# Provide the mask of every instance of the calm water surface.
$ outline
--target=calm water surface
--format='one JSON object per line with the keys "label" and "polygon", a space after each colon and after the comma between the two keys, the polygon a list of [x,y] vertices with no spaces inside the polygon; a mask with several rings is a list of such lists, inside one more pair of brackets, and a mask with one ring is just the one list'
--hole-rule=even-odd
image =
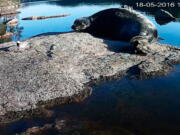
{"label": "calm water surface", "polygon": [[[160,77],[152,79],[142,80],[133,80],[126,78],[119,80],[108,82],[101,83],[100,85],[93,87],[93,92],[91,96],[87,98],[84,102],[50,108],[50,110],[54,110],[55,117],[51,118],[32,118],[12,123],[0,128],[0,132],[4,135],[13,135],[24,131],[28,128],[36,126],[41,126],[46,123],[51,124],[58,120],[63,120],[65,124],[65,129],[68,131],[60,135],[130,135],[179,135],[180,131],[180,85],[179,87],[180,81],[180,66],[177,66],[168,76],[164,77]],[[52,130],[50,134],[46,132],[40,135],[57,135],[56,130]]]}
{"label": "calm water surface", "polygon": [[[29,38],[33,36],[49,32],[65,32],[72,31],[71,29],[72,23],[73,25],[74,20],[80,17],[89,16],[96,12],[97,12],[104,9],[115,7],[120,7],[121,5],[122,4],[115,0],[114,1],[100,2],[95,3],[91,2],[89,4],[87,0],[86,1],[85,3],[81,2],[78,4],[73,5],[75,4],[71,1],[73,0],[67,0],[70,2],[64,2],[64,0],[60,1],[50,1],[30,2],[26,2],[24,3],[22,8],[18,10],[22,12],[16,17],[20,20],[18,27],[17,25],[16,29],[17,35],[13,37],[13,40],[21,40]],[[154,20],[154,17],[153,17],[146,12],[142,12],[151,20],[152,20],[157,27],[159,34],[164,40],[160,42],[179,46],[180,40],[179,35],[180,37],[180,23],[176,22],[170,23],[166,25],[162,26],[158,25]],[[71,16],[63,18],[58,18],[43,20],[29,21],[25,21],[21,20],[22,18],[32,16],[45,16],[56,15],[59,14],[71,14]],[[179,9],[175,9],[173,10],[177,10]],[[178,17],[180,16],[175,16]]]}
{"label": "calm water surface", "polygon": [[[75,134],[76,135],[180,135],[180,85],[180,66],[178,66],[167,76],[144,80],[133,80],[126,78],[120,80],[102,83],[100,85],[93,87],[93,94],[82,103],[76,103],[68,105],[51,108],[55,113],[56,117],[48,119],[46,118],[33,118],[25,120],[21,120],[7,125],[0,128],[0,135],[13,135],[24,131],[28,128],[35,126],[41,126],[47,123],[53,123],[58,119],[69,123],[67,127],[74,127],[67,134],[71,135]],[[71,26],[76,18],[84,16],[88,16],[103,9],[114,7],[120,7],[120,3],[116,2],[107,2],[97,3],[89,2],[77,4],[71,3],[67,4],[62,1],[57,2],[57,1],[46,2],[36,2],[24,3],[22,8],[18,9],[22,12],[16,17],[20,19],[31,16],[41,16],[61,14],[72,14],[68,17],[33,21],[22,21],[21,19],[19,24],[15,30],[18,34],[12,38],[13,40],[26,39],[39,34],[50,32],[66,32],[71,31]],[[160,37],[166,39],[161,42],[179,46],[180,40],[180,23],[172,23],[162,26],[158,25],[154,20],[154,17],[148,12],[142,12],[154,22],[158,29]],[[47,135],[57,135],[55,131]],[[42,135],[48,134],[46,132]]]}

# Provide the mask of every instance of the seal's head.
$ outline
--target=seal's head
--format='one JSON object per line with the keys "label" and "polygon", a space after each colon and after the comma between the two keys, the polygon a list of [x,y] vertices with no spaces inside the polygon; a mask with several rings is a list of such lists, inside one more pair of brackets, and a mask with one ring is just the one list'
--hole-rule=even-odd
{"label": "seal's head", "polygon": [[76,31],[82,31],[89,27],[90,26],[90,22],[89,18],[84,17],[76,20],[75,21],[73,25],[72,24],[72,29]]}

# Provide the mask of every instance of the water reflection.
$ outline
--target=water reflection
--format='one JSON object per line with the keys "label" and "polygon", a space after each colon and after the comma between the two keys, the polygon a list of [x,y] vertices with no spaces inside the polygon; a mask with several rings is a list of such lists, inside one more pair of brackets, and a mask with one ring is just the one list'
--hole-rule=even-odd
{"label": "water reflection", "polygon": [[[45,2],[40,4],[24,7],[20,9],[22,13],[20,14],[20,18],[22,18],[30,16],[47,16],[61,14],[71,14],[71,16],[63,18],[56,18],[44,20],[30,21],[25,21],[21,20],[19,25],[24,27],[24,30],[22,31],[22,35],[21,39],[25,39],[42,33],[51,32],[66,32],[71,31],[71,26],[76,18],[78,18],[84,16],[88,16],[94,13],[95,12],[102,10],[106,8],[117,7],[119,7],[119,5],[104,5],[100,6],[92,5],[94,6],[86,5],[81,5],[72,8],[70,7],[66,7],[58,5],[52,5]],[[48,8],[48,12],[47,10]],[[38,13],[37,11],[38,9]]]}
{"label": "water reflection", "polygon": [[23,29],[23,27],[21,26],[19,26],[19,24],[12,25],[8,25],[7,23],[15,18],[18,18],[18,16],[12,15],[7,15],[9,16],[4,16],[0,18],[0,43],[12,41],[12,40],[15,41],[20,40],[22,35],[21,34],[21,33]]}
{"label": "water reflection", "polygon": [[[59,118],[66,117],[64,118],[74,119],[82,122],[83,126],[86,130],[92,133],[93,131],[100,135],[107,132],[112,135],[120,134],[124,135],[128,134],[129,135],[178,135],[180,131],[180,115],[179,117],[180,109],[180,89],[178,85],[180,82],[180,67],[177,67],[176,70],[167,77],[163,77],[154,79],[142,80],[134,80],[124,79],[119,81],[107,82],[95,87],[94,86],[94,91],[92,96],[82,104],[76,104],[68,106],[55,108],[56,113]],[[87,122],[89,123],[87,126]]]}
{"label": "water reflection", "polygon": [[[23,120],[16,122],[10,124],[0,130],[3,135],[10,135],[14,133],[18,133],[26,131],[26,129],[36,126],[42,126],[47,123],[54,125],[49,132],[46,131],[40,134],[33,134],[36,135],[60,135],[72,135],[76,134],[81,135],[145,135],[179,135],[180,129],[180,97],[180,87],[179,89],[180,77],[179,75],[180,71],[180,66],[177,66],[175,70],[172,73],[165,77],[161,77],[152,79],[142,80],[131,80],[127,78],[120,80],[103,83],[93,88],[94,90],[91,96],[82,103],[75,103],[70,105],[58,106],[49,109],[54,112],[54,117],[48,118],[34,118]],[[64,122],[59,125],[61,125],[61,129],[57,129],[57,125],[58,121]]]}
{"label": "water reflection", "polygon": [[[21,9],[22,14],[20,14],[20,18],[36,15],[36,16],[62,14],[67,13],[72,15],[70,17],[62,18],[51,19],[42,21],[36,21],[32,22],[32,21],[27,22],[23,21],[19,22],[22,24],[20,25],[24,27],[24,30],[22,34],[22,39],[43,33],[50,32],[64,32],[71,31],[71,26],[76,18],[92,15],[94,13],[107,8],[116,7],[120,7],[120,2],[119,5],[117,1],[112,1],[106,2],[108,1],[99,2],[99,1],[93,4],[93,2],[88,3],[88,1],[80,1],[76,3],[76,6],[72,7],[73,3],[71,0],[69,1],[59,1],[35,3],[34,4],[30,6],[26,6]],[[178,30],[174,32],[174,29],[180,29],[180,24],[178,23],[171,23],[162,27],[155,22],[153,17],[151,15],[147,16],[155,23],[159,31],[160,37],[161,37],[166,40],[160,42],[165,43],[167,43],[175,45],[179,45],[180,39],[177,37],[180,33]],[[49,9],[48,11],[45,9]],[[34,28],[33,30],[32,32],[32,28]]]}
{"label": "water reflection", "polygon": [[22,36],[21,33],[23,29],[22,27],[19,27],[19,25],[13,26],[8,26],[4,24],[1,24],[0,27],[0,43],[12,41],[16,41],[20,40],[21,36]]}
{"label": "water reflection", "polygon": [[[152,8],[141,7],[137,7],[137,2],[146,2],[148,1],[146,0],[132,0],[134,1],[130,0],[97,0],[99,1],[95,0],[60,0],[62,1],[58,0],[46,0],[49,4],[63,6],[71,7],[81,5],[106,5],[115,4],[128,5],[133,7],[134,9],[138,9],[138,10],[147,12],[153,14],[160,8],[156,7]],[[179,16],[180,18],[180,11],[176,5],[175,7],[169,8],[171,7],[167,8],[169,7],[165,7],[162,9],[166,9],[166,10],[171,12],[174,16],[178,18]],[[41,2],[45,0],[21,0],[21,2],[28,5],[28,2]],[[169,0],[158,0],[158,2],[165,2],[169,2]],[[147,2],[157,2],[156,0],[151,0],[149,1]],[[178,0],[173,0],[173,2],[175,2],[176,3],[180,1]]]}
{"label": "water reflection", "polygon": [[[87,135],[179,135],[180,131],[180,88],[179,84],[180,82],[180,66],[175,71],[166,77],[144,80],[130,80],[126,78],[120,81],[114,81],[102,84],[98,86],[94,87],[94,91],[92,96],[82,103],[76,103],[69,105],[51,108],[50,109],[54,111],[56,117],[48,118],[33,118],[22,120],[0,127],[0,134],[5,135],[12,135],[16,133],[24,132],[25,130],[34,126],[42,126],[47,123],[55,124],[57,120],[65,120],[64,130],[58,131],[55,127],[53,130],[57,132],[51,132],[51,135],[61,134],[62,135],[70,135],[74,134]],[[18,25],[12,27],[5,25],[7,21],[15,17],[4,18],[1,18],[0,31],[0,35],[3,35],[8,32],[14,33],[14,36],[8,40],[14,40],[25,39],[42,33],[51,32],[66,32],[71,30],[71,25],[75,19],[84,16],[88,16],[96,12],[106,8],[117,7],[121,5],[116,1],[112,1],[104,0],[100,1],[94,0],[95,1],[86,0],[88,1],[78,0],[65,0],[57,2],[51,2],[29,3],[23,5],[25,6],[19,9],[22,13],[18,16],[16,16],[20,21]],[[161,37],[165,39],[163,42],[175,45],[179,45],[180,41],[179,37],[180,33],[180,25],[177,21],[163,26],[156,24],[153,16],[156,9],[140,8],[137,10],[146,11],[147,16],[155,23],[159,31]],[[24,21],[20,20],[22,18],[35,15],[38,16],[62,14],[60,13],[70,13],[72,16],[65,18],[59,18],[37,21]],[[173,9],[168,9],[174,16],[179,17],[179,10],[175,8]],[[42,134],[44,135],[49,133],[47,132]],[[123,4],[129,4],[127,3],[120,2]]]}
{"label": "water reflection", "polygon": [[[180,41],[179,37],[180,33],[180,23],[176,22],[173,22],[163,26],[158,25],[155,20],[154,17],[155,12],[159,9],[155,8],[137,8],[136,6],[136,2],[138,1],[121,0],[123,1],[115,0],[102,0],[98,1],[92,0],[93,1],[87,0],[69,0],[53,1],[49,1],[27,0],[23,0],[25,1],[20,1],[23,3],[21,8],[17,9],[22,13],[15,17],[19,19],[19,23],[18,27],[15,28],[17,32],[14,37],[10,39],[15,40],[23,40],[43,33],[56,32],[66,32],[71,31],[71,25],[73,24],[74,20],[80,17],[87,16],[94,14],[94,13],[104,9],[115,7],[119,7],[122,5],[129,5],[136,9],[140,11],[153,21],[153,22],[157,27],[161,38],[166,39],[160,42],[165,43],[166,43],[179,46]],[[56,18],[44,20],[30,21],[24,21],[20,19],[31,16],[45,16],[56,15],[58,14],[71,14],[71,16],[63,18]],[[171,12],[175,17],[179,17],[179,12],[178,8],[169,8],[165,10],[167,10]]]}
{"label": "water reflection", "polygon": [[[80,5],[105,5],[114,4],[118,4],[121,2],[118,0],[97,0],[99,1],[95,0],[45,0],[47,2],[50,4],[55,5],[65,6],[72,7]],[[26,0],[21,0],[22,3],[27,4],[30,2],[44,2],[44,0]]]}

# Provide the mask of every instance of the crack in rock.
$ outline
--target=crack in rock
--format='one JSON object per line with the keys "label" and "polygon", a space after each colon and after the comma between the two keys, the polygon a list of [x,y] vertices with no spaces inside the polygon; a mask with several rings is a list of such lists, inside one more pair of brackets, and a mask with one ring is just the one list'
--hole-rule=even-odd
{"label": "crack in rock", "polygon": [[[179,63],[180,59],[180,48],[161,44],[155,42],[150,45],[143,42],[141,45],[137,46],[138,49],[146,55],[135,54],[126,52],[112,52],[112,42],[94,37],[86,33],[68,33],[66,34],[35,37],[22,42],[28,46],[26,49],[19,51],[14,42],[5,43],[1,45],[2,49],[4,47],[12,46],[8,52],[0,53],[0,122],[4,122],[7,120],[13,120],[15,117],[20,118],[27,115],[27,112],[37,112],[35,110],[43,106],[81,101],[91,94],[91,89],[87,86],[92,83],[103,79],[107,80],[112,78],[123,77],[131,68],[136,67],[138,70],[137,75],[143,77],[143,78],[155,76],[164,75],[169,72],[173,64]],[[121,47],[121,43],[119,41],[119,47]],[[52,57],[50,61],[48,57]],[[111,50],[107,49],[111,47]]]}

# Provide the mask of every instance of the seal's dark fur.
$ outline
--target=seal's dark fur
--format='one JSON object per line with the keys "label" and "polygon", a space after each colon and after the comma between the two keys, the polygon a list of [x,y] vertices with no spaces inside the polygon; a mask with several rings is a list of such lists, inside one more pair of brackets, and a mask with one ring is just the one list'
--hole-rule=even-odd
{"label": "seal's dark fur", "polygon": [[72,27],[75,31],[78,31],[87,32],[93,35],[112,39],[117,40],[126,41],[128,42],[134,39],[138,38],[142,38],[146,39],[150,42],[158,38],[158,34],[156,29],[152,22],[142,14],[131,9],[121,8],[110,8],[112,9],[107,9],[99,12],[89,17],[85,17],[75,20],[75,21]]}

